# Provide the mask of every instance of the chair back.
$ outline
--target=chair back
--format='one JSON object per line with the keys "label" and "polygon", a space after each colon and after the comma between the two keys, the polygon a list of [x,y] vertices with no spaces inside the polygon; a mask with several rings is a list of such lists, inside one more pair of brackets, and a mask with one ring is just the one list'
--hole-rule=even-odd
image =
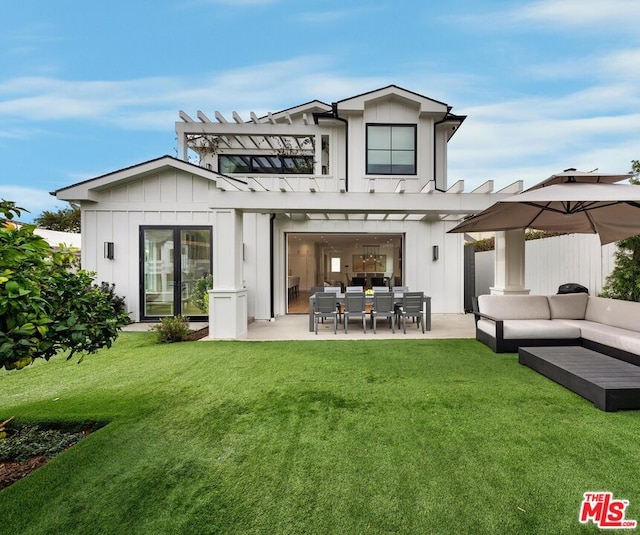
{"label": "chair back", "polygon": [[336,294],[333,292],[323,292],[316,294],[315,300],[315,311],[319,313],[336,313]]}
{"label": "chair back", "polygon": [[394,293],[404,293],[409,291],[409,290],[408,286],[394,286],[393,285],[392,290]]}
{"label": "chair back", "polygon": [[324,291],[324,286],[313,286],[310,291],[310,295],[312,295],[325,292]]}
{"label": "chair back", "polygon": [[381,314],[394,313],[394,302],[393,295],[389,292],[374,294],[373,309],[376,313]]}
{"label": "chair back", "polygon": [[341,287],[339,286],[332,286],[330,287],[325,287],[324,289],[324,293],[332,293],[336,294],[341,293]]}
{"label": "chair back", "polygon": [[344,311],[347,312],[361,312],[365,311],[366,301],[364,292],[345,292]]}
{"label": "chair back", "polygon": [[352,286],[360,286],[364,287],[366,283],[366,277],[357,276],[356,277],[352,277],[351,282]]}
{"label": "chair back", "polygon": [[385,285],[385,281],[384,277],[372,277],[371,281],[372,287],[377,286],[381,286]]}
{"label": "chair back", "polygon": [[423,308],[423,304],[424,292],[405,292],[403,295],[403,312],[409,316],[413,313],[418,314],[422,312]]}
{"label": "chair back", "polygon": [[381,293],[388,292],[390,291],[389,287],[385,286],[373,286],[372,289],[374,293]]}
{"label": "chair back", "polygon": [[358,293],[359,292],[364,292],[364,287],[362,286],[347,286],[346,289],[346,293],[354,292]]}

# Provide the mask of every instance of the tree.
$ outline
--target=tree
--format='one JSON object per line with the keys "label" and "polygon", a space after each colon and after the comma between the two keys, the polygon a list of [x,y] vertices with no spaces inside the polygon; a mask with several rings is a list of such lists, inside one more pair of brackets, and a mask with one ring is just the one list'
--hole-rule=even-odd
{"label": "tree", "polygon": [[34,223],[41,228],[57,231],[79,233],[81,230],[81,213],[78,205],[72,205],[64,209],[60,209],[56,212],[44,210],[38,217],[34,218]]}
{"label": "tree", "polygon": [[[632,301],[640,301],[640,236],[634,236],[620,241],[616,243],[617,249],[615,255],[615,266],[613,270],[606,280],[601,295],[607,297]],[[633,184],[640,185],[640,160],[632,160],[632,167],[630,172],[634,175],[629,181]]]}
{"label": "tree", "polygon": [[98,287],[93,284],[93,275],[83,270],[73,271],[69,269],[75,261],[72,251],[64,250],[53,252],[45,240],[34,234],[35,225],[15,225],[12,220],[21,214],[21,208],[17,208],[13,202],[0,200],[0,368],[19,369],[30,364],[36,357],[47,360],[60,351],[68,351],[68,359],[77,353],[93,353],[102,347],[110,347],[122,326],[130,322],[128,315],[121,306],[121,299],[113,294],[113,287],[106,286]]}

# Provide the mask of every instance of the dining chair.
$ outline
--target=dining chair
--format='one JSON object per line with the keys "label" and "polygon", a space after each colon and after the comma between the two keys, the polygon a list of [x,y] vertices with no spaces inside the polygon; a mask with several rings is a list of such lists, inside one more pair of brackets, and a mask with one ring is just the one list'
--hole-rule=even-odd
{"label": "dining chair", "polygon": [[310,295],[313,295],[319,293],[323,293],[325,287],[323,286],[312,286],[310,289]]}
{"label": "dining chair", "polygon": [[316,336],[318,333],[318,323],[325,318],[332,317],[334,324],[334,334],[337,334],[337,300],[336,293],[331,292],[316,293],[314,315],[314,329]]}
{"label": "dining chair", "polygon": [[362,286],[347,286],[346,289],[346,293],[355,292],[364,292],[364,287]]}
{"label": "dining chair", "polygon": [[362,318],[362,324],[364,333],[366,333],[366,301],[364,292],[345,292],[344,311],[344,331],[346,335],[348,331],[348,323],[351,316],[360,317]]}
{"label": "dining chair", "polygon": [[[403,294],[409,290],[408,286],[393,286],[392,291],[395,295],[399,294]],[[400,321],[400,313],[402,305],[400,303],[396,303],[395,305],[396,315],[396,323],[399,327]]]}
{"label": "dining chair", "polygon": [[[328,286],[324,287],[324,293],[329,293],[340,294],[342,289],[340,286]],[[342,304],[338,302],[336,302],[336,309],[338,316],[338,321],[341,322],[342,320]]]}
{"label": "dining chair", "polygon": [[373,286],[372,289],[374,293],[383,293],[388,292],[390,291],[389,287],[385,286]]}
{"label": "dining chair", "polygon": [[405,292],[403,295],[402,305],[400,309],[400,317],[402,318],[404,335],[406,332],[406,323],[407,317],[411,317],[417,319],[417,328],[422,327],[422,332],[425,333],[425,320],[423,308],[424,292]]}
{"label": "dining chair", "polygon": [[374,334],[376,333],[376,325],[378,317],[388,319],[393,333],[395,333],[395,322],[396,314],[394,306],[394,296],[389,292],[374,294],[373,299],[373,307],[371,313],[372,326]]}

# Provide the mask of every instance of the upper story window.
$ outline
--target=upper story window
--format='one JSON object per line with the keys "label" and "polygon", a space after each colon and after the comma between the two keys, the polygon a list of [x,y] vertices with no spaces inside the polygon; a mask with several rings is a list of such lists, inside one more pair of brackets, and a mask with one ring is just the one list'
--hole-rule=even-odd
{"label": "upper story window", "polygon": [[366,170],[367,174],[410,175],[416,175],[416,138],[417,132],[416,125],[391,125],[367,124],[367,153]]}
{"label": "upper story window", "polygon": [[312,174],[314,170],[314,160],[313,156],[286,156],[268,155],[262,156],[240,155],[220,155],[218,162],[219,163],[218,170],[222,173],[263,174]]}

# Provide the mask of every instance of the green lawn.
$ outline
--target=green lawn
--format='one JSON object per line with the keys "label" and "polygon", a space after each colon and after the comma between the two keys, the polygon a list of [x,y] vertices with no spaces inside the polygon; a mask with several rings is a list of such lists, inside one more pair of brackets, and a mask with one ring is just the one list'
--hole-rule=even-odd
{"label": "green lawn", "polygon": [[605,490],[630,501],[626,518],[640,520],[640,412],[603,413],[585,400],[518,363],[516,354],[497,355],[473,340],[417,340],[266,342],[196,342],[157,346],[149,333],[123,333],[111,349],[86,358],[81,364],[59,358],[20,371],[0,373],[0,421],[14,415],[21,421],[106,421],[110,423],[38,471],[0,493],[0,533],[17,534],[158,534],[257,533],[263,534],[598,533],[598,527],[577,523],[583,492]]}

